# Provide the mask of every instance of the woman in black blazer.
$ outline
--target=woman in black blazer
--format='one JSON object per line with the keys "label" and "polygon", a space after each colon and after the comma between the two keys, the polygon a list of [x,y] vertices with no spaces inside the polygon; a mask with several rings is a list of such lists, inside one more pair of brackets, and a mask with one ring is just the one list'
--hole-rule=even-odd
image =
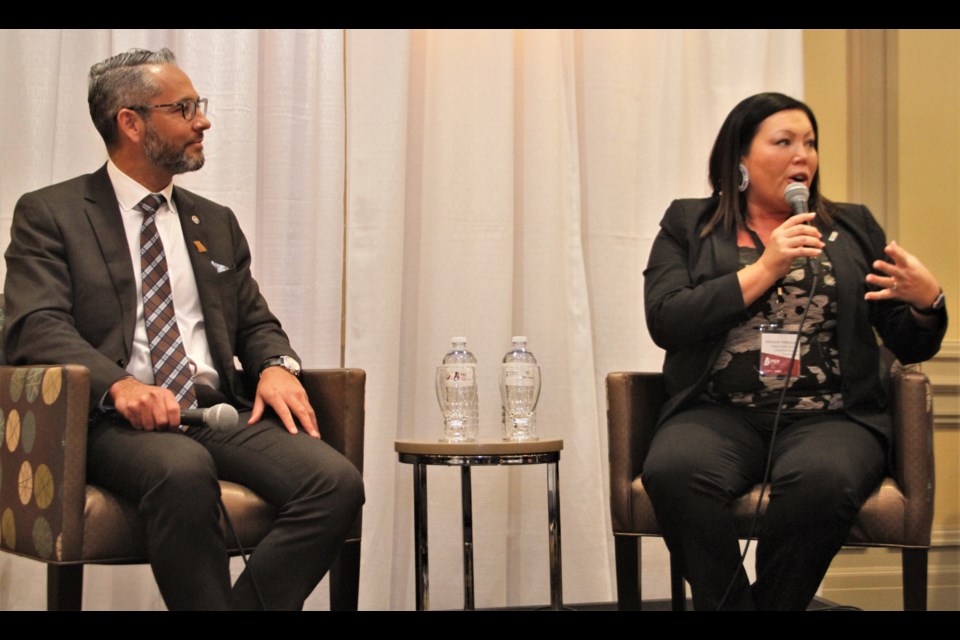
{"label": "woman in black blazer", "polygon": [[[668,397],[644,467],[643,478],[671,553],[680,560],[697,609],[806,609],[864,501],[883,477],[890,434],[885,394],[879,378],[879,352],[874,330],[903,363],[925,360],[936,354],[947,325],[942,292],[934,276],[914,257],[894,242],[888,243],[866,206],[831,203],[819,194],[816,119],[807,105],[783,94],[767,93],[746,98],[731,111],[717,136],[710,159],[711,198],[675,201],[665,214],[644,274],[647,324],[655,343],[666,350],[664,369]],[[764,478],[769,465],[771,495],[756,553],[757,581],[751,585],[743,569],[730,503]],[[784,195],[801,191],[797,215]]]}

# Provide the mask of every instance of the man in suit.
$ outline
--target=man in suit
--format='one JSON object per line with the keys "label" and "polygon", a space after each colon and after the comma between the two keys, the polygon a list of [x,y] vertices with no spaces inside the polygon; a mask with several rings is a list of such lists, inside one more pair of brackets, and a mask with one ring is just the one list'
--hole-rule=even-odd
{"label": "man in suit", "polygon": [[[97,172],[24,195],[16,206],[7,256],[7,352],[11,363],[80,363],[90,368],[92,412],[88,442],[88,480],[137,503],[146,523],[149,558],[163,598],[170,609],[299,609],[330,566],[364,502],[362,478],[349,462],[320,439],[317,420],[299,379],[300,362],[250,274],[250,249],[231,210],[173,185],[174,175],[203,167],[203,135],[210,127],[205,104],[168,49],[155,52],[133,49],[91,67],[88,98],[91,116],[105,143],[111,160]],[[279,509],[275,527],[252,553],[247,567],[231,588],[227,555],[219,523],[219,478],[246,484]],[[237,427],[215,429],[181,426],[181,410],[227,402],[241,410]]]}

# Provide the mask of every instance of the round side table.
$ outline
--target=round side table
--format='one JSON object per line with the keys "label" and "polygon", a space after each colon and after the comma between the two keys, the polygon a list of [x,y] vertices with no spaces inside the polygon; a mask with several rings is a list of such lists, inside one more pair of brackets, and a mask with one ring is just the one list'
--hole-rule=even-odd
{"label": "round side table", "polygon": [[432,465],[461,466],[464,576],[464,609],[474,610],[473,545],[471,467],[483,465],[505,466],[514,465],[547,464],[547,487],[551,609],[562,610],[562,584],[559,479],[558,463],[563,445],[562,439],[519,442],[483,440],[472,443],[445,443],[434,441],[399,440],[394,443],[400,462],[413,465],[414,481],[414,510],[416,581],[416,610],[429,610],[428,552],[427,545],[427,466]]}

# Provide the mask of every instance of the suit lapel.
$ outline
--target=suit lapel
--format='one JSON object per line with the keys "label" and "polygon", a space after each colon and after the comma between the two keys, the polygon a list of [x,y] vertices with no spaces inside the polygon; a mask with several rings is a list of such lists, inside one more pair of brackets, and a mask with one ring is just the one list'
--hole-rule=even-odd
{"label": "suit lapel", "polygon": [[[861,300],[865,292],[864,274],[869,272],[869,267],[859,263],[865,262],[864,253],[860,250],[859,241],[851,227],[836,220],[830,228],[818,221],[817,225],[825,244],[824,250],[831,263],[836,282],[837,300],[837,339],[839,345],[850,345],[857,344],[856,327],[869,326],[869,320],[857,320],[856,310],[862,308]],[[841,371],[847,370],[850,365],[846,358],[849,354],[848,349],[840,348]],[[842,211],[835,215],[843,215]]]}
{"label": "suit lapel", "polygon": [[136,288],[132,260],[117,199],[105,166],[89,176],[85,196],[84,210],[98,243],[101,254],[106,265],[117,296],[121,304],[123,336],[128,358],[133,342],[138,294]]}
{"label": "suit lapel", "polygon": [[207,219],[205,212],[198,209],[195,200],[185,190],[174,187],[173,196],[177,209],[184,238],[193,270],[204,318],[205,330],[209,347],[219,369],[222,384],[231,385],[229,374],[233,369],[233,349],[229,340],[218,282],[218,275],[211,261],[213,257],[205,248],[212,246],[208,235],[217,231],[211,228],[211,220]]}
{"label": "suit lapel", "polygon": [[724,274],[739,271],[739,250],[737,244],[737,239],[735,231],[731,233],[719,228],[713,231],[708,237],[713,247],[715,262],[717,269],[717,273]]}
{"label": "suit lapel", "polygon": [[828,227],[818,220],[816,225],[820,232],[825,245],[824,250],[831,263],[837,281],[838,301],[838,310],[843,309],[851,302],[854,307],[856,302],[854,298],[862,288],[862,284],[858,280],[858,274],[863,272],[854,262],[855,257],[861,255],[857,250],[856,241],[844,226],[835,223]]}
{"label": "suit lapel", "polygon": [[205,319],[220,315],[220,297],[215,294],[217,289],[216,274],[211,262],[211,257],[205,248],[210,244],[207,237],[209,232],[203,213],[197,210],[195,201],[190,197],[189,193],[175,187],[173,193],[183,234],[187,247],[193,269]]}

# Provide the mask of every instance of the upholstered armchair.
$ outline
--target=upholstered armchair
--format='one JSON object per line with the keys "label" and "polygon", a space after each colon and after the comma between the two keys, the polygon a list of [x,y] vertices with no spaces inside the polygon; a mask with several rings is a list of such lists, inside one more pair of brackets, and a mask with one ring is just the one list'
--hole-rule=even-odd
{"label": "upholstered armchair", "polygon": [[[69,365],[55,366],[0,366],[0,549],[48,564],[47,604],[50,610],[79,610],[82,605],[83,564],[137,564],[147,562],[143,526],[135,505],[99,487],[86,484],[86,446],[88,415],[89,377],[85,367]],[[318,418],[323,438],[362,471],[363,459],[365,371],[357,369],[304,370],[303,381]],[[243,547],[249,550],[271,529],[276,511],[245,486],[223,481],[221,485],[223,501]],[[357,610],[362,520],[359,516],[330,573],[330,600],[332,609]],[[0,365],[2,361],[3,298],[0,294]],[[233,555],[239,554],[232,536],[224,533]]]}
{"label": "upholstered armchair", "polygon": [[[929,379],[916,369],[904,369],[889,356],[884,364],[892,391],[892,413],[895,431],[893,475],[886,478],[863,506],[847,541],[850,546],[896,547],[902,549],[903,603],[905,610],[925,610],[927,605],[927,557],[931,536],[934,489],[932,397]],[[640,477],[658,413],[665,398],[661,373],[609,373],[606,379],[609,440],[610,491],[612,524],[615,544],[618,605],[620,609],[639,609],[641,601],[640,572],[640,543],[642,536],[660,536],[653,509]],[[762,487],[758,486],[733,504],[740,534],[746,537]],[[685,587],[679,569],[671,558],[672,602],[675,611],[685,607]]]}

